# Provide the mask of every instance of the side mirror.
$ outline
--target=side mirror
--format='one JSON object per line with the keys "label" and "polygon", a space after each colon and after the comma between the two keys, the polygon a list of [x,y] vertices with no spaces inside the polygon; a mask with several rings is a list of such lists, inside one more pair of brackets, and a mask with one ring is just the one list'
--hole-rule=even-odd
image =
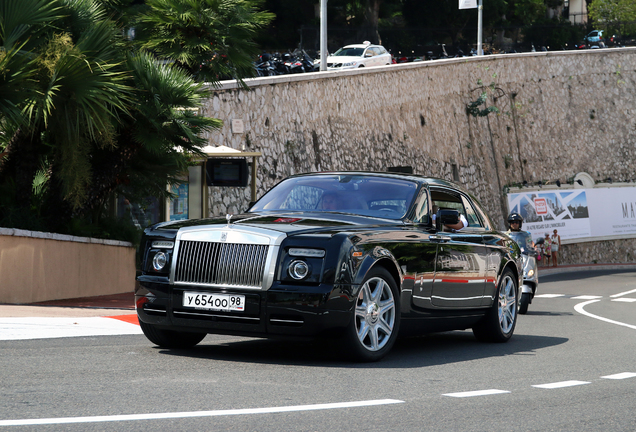
{"label": "side mirror", "polygon": [[459,221],[459,212],[456,210],[444,209],[440,209],[436,214],[436,230],[443,230],[443,225],[450,224],[457,224]]}

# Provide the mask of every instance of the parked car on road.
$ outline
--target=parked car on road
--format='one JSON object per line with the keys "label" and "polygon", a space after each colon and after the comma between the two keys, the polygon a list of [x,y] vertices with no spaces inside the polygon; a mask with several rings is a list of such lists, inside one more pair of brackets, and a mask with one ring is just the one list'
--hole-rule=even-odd
{"label": "parked car on road", "polygon": [[603,35],[603,30],[595,30],[584,36],[584,40],[589,47],[596,47],[603,48],[605,47]]}
{"label": "parked car on road", "polygon": [[[194,347],[209,333],[261,337],[336,337],[344,346],[343,352],[360,361],[376,361],[388,353],[399,334],[471,329],[480,341],[507,342],[513,334],[517,320],[522,272],[519,246],[508,236],[497,231],[481,206],[469,193],[451,182],[409,174],[352,172],[301,174],[284,180],[270,190],[244,214],[218,218],[161,223],[146,229],[140,245],[141,270],[135,294],[137,313],[142,330],[151,342],[163,347]],[[446,226],[465,219],[469,226],[450,232]]]}
{"label": "parked car on road", "polygon": [[[338,50],[333,54],[328,56],[327,61],[327,70],[339,70],[352,69],[361,67],[380,66],[392,64],[392,57],[382,45],[373,45],[368,42],[361,44],[356,44],[348,45]],[[320,59],[317,64],[319,65]]]}

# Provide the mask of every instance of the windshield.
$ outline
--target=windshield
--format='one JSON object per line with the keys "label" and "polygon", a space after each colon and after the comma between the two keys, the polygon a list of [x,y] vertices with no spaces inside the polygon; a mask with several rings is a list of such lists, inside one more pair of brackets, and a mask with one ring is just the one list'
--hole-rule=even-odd
{"label": "windshield", "polygon": [[341,48],[332,55],[335,56],[354,56],[359,57],[363,56],[364,48],[348,48],[344,47],[346,48]]}
{"label": "windshield", "polygon": [[530,252],[534,251],[532,240],[530,233],[523,231],[509,231],[507,234],[518,244],[520,248],[522,253],[527,254]]}
{"label": "windshield", "polygon": [[278,212],[282,211],[323,212],[345,213],[399,220],[403,218],[412,204],[418,188],[418,184],[412,181],[366,175],[347,175],[321,174],[287,179],[280,183],[267,193],[248,212]]}

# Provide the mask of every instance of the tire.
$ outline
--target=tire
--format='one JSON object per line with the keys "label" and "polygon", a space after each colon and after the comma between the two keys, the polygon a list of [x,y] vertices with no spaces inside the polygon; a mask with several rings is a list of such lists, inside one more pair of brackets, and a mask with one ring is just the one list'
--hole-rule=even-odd
{"label": "tire", "polygon": [[400,306],[397,286],[393,278],[386,269],[379,267],[371,270],[364,280],[354,304],[351,321],[345,332],[342,349],[347,356],[355,361],[370,362],[377,361],[384,357],[391,349],[397,339],[400,323]]}
{"label": "tire", "polygon": [[189,348],[195,346],[204,339],[207,334],[205,333],[198,333],[182,332],[159,329],[154,325],[146,323],[140,320],[139,323],[144,335],[153,343],[164,348]]}
{"label": "tire", "polygon": [[476,338],[483,342],[494,342],[499,343],[506,342],[512,337],[517,320],[518,314],[518,307],[517,303],[518,295],[518,283],[510,270],[506,269],[503,273],[497,291],[495,301],[482,320],[477,325],[473,327],[473,332]]}
{"label": "tire", "polygon": [[530,303],[531,294],[529,293],[522,293],[519,303],[519,314],[526,314]]}

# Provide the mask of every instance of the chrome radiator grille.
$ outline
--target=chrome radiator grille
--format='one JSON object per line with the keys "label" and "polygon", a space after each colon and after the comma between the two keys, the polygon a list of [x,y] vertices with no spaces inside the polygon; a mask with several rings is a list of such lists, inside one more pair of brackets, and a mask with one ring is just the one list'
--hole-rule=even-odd
{"label": "chrome radiator grille", "polygon": [[268,245],[241,244],[220,242],[182,241],[179,247],[174,279],[175,283],[185,283],[226,286],[235,286],[257,288],[262,287],[268,249]]}

